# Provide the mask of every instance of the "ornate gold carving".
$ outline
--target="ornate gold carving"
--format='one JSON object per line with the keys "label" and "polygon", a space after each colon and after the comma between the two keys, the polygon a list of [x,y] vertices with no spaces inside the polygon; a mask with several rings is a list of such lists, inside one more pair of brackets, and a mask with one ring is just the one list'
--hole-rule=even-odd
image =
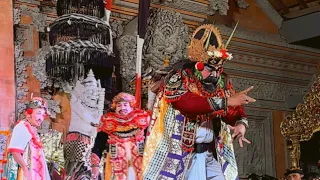
{"label": "ornate gold carving", "polygon": [[292,145],[288,146],[288,149],[290,153],[291,164],[291,168],[294,169],[299,168],[300,154],[301,154],[300,149],[300,141],[308,141],[312,136],[315,132],[320,130],[320,75],[318,77],[314,84],[313,84],[311,92],[307,93],[304,97],[304,103],[298,105],[296,109],[293,113],[292,116],[288,116],[281,124],[281,132],[286,138],[292,142]]}
{"label": "ornate gold carving", "polygon": [[165,67],[169,65],[170,61],[170,59],[167,55],[166,58],[164,60],[164,65]]}
{"label": "ornate gold carving", "polygon": [[288,148],[291,162],[291,169],[298,169],[300,164],[300,153],[301,155],[300,146],[300,142],[298,138],[300,137],[296,136],[293,136],[292,139],[292,144],[287,147]]}
{"label": "ornate gold carving", "polygon": [[[216,50],[225,49],[225,44],[224,46],[223,41],[220,32],[217,28],[212,25],[208,24],[204,24],[204,25],[199,26],[195,31],[192,36],[190,44],[187,48],[188,54],[188,56],[192,61],[197,62],[204,62],[204,63],[208,62],[208,61],[210,57],[207,52]],[[215,36],[218,46],[217,48],[213,45],[208,44],[208,47],[205,47],[207,43],[207,42],[213,35]],[[202,32],[200,31],[204,31],[203,34],[200,39],[197,39],[198,34]]]}

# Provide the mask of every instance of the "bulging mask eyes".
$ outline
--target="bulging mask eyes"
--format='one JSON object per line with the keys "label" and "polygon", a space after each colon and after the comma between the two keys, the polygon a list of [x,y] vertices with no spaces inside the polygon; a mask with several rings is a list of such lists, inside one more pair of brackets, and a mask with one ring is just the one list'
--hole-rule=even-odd
{"label": "bulging mask eyes", "polygon": [[205,66],[205,69],[210,72],[214,70],[214,68],[207,66]]}

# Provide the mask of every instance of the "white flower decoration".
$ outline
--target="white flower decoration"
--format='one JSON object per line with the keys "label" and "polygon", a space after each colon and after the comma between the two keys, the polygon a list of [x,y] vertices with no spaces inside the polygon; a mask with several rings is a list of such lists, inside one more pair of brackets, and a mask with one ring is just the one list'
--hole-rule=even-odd
{"label": "white flower decoration", "polygon": [[231,53],[227,53],[228,55],[228,56],[227,60],[231,60],[233,57]]}
{"label": "white flower decoration", "polygon": [[219,51],[214,51],[214,57],[215,57],[219,58],[222,57],[222,53]]}
{"label": "white flower decoration", "polygon": [[211,51],[209,51],[207,52],[208,56],[213,56],[215,54]]}
{"label": "white flower decoration", "polygon": [[[218,50],[213,50],[215,51],[207,51],[208,56],[216,58],[221,58],[223,54]],[[230,60],[233,58],[233,57],[231,53],[227,53],[228,57],[225,59]]]}

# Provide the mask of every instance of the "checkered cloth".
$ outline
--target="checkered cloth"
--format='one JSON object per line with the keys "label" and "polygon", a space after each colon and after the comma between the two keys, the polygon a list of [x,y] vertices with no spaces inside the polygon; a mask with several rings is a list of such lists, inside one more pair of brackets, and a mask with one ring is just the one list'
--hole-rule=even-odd
{"label": "checkered cloth", "polygon": [[[82,139],[87,138],[87,140],[86,141],[78,140],[68,140],[68,135],[66,140],[64,150],[65,160],[68,164],[71,163],[80,162],[84,162],[84,164],[86,167],[90,167],[91,166],[90,161],[92,144],[88,144],[87,142],[91,142],[91,141],[90,137],[81,134],[81,133],[77,133],[82,137],[78,139]],[[71,133],[75,133],[77,132],[73,132]]]}

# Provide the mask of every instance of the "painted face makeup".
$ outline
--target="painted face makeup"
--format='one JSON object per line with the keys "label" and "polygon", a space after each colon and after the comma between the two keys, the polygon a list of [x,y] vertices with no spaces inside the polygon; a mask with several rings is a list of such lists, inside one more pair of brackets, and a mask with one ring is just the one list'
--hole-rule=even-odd
{"label": "painted face makeup", "polygon": [[126,115],[133,111],[133,108],[131,107],[129,102],[119,102],[116,104],[116,108],[115,110],[117,114],[122,115]]}

